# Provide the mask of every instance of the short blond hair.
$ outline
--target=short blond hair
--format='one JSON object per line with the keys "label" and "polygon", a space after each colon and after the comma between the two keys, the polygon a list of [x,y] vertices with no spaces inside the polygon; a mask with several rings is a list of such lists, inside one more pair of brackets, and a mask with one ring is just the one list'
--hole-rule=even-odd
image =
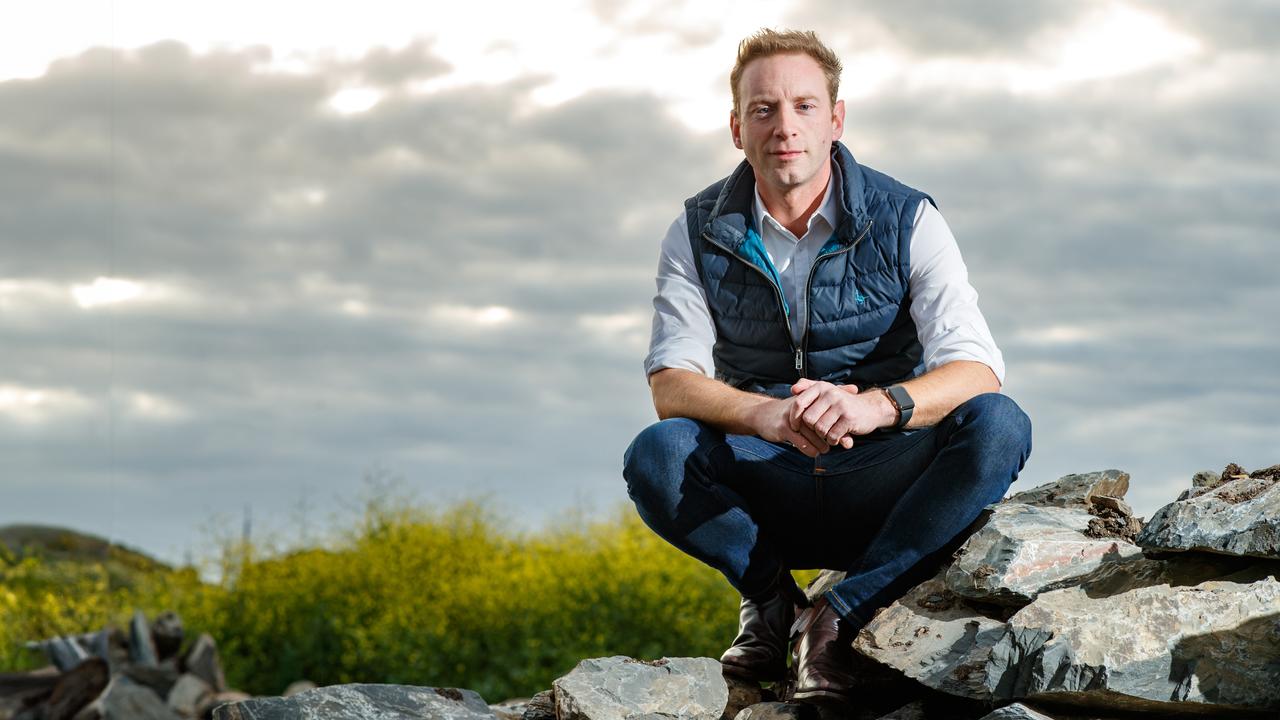
{"label": "short blond hair", "polygon": [[746,66],[753,60],[778,54],[803,53],[814,59],[825,73],[831,104],[837,100],[842,65],[837,55],[819,39],[814,31],[783,30],[779,31],[763,28],[740,41],[736,62],[731,72],[730,79],[733,103],[733,111],[736,116],[740,105],[739,84]]}

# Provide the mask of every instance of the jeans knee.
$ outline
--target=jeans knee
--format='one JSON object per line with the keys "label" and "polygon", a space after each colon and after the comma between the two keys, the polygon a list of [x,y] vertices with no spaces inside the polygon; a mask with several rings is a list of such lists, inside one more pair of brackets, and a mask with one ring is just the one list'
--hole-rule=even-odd
{"label": "jeans knee", "polygon": [[1021,452],[1023,463],[1030,452],[1032,441],[1032,425],[1029,417],[1013,399],[1000,393],[984,393],[973,398],[960,406],[957,411],[962,413],[964,425],[976,431],[989,445],[1013,452]]}
{"label": "jeans knee", "polygon": [[684,418],[672,418],[652,424],[639,433],[624,453],[623,473],[630,497],[638,503],[652,501],[667,495],[678,486],[682,479],[687,459],[696,447],[701,426],[698,422]]}

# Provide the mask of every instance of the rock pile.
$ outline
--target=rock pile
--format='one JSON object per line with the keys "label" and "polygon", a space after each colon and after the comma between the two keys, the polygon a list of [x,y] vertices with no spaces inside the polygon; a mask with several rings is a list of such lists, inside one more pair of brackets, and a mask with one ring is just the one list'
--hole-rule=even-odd
{"label": "rock pile", "polygon": [[175,613],[162,613],[151,622],[140,612],[135,612],[127,632],[111,627],[81,636],[63,636],[27,644],[29,648],[43,650],[52,665],[32,672],[0,674],[0,719],[7,720],[178,720],[212,717],[213,708],[219,704],[247,699],[249,695],[227,688],[214,639],[202,633],[183,654],[183,623]]}
{"label": "rock pile", "polygon": [[1280,717],[1280,528],[1280,465],[1250,474],[1230,465],[1224,473],[1197,473],[1192,490],[1159,511],[1144,528],[1123,502],[1128,477],[1116,470],[1075,476],[1011,497],[994,507],[988,521],[959,548],[950,565],[878,614],[857,636],[854,649],[938,692],[995,705],[1023,702],[1022,710],[1002,709],[997,717],[1135,717]]}
{"label": "rock pile", "polygon": [[[364,719],[519,720],[772,720],[781,718],[827,720],[1060,720],[1198,717],[1280,717],[1280,484],[1280,465],[1250,473],[1232,464],[1222,473],[1197,473],[1190,489],[1143,525],[1124,501],[1129,475],[1115,470],[1076,475],[1012,496],[994,506],[945,567],[875,616],[853,641],[865,694],[853,708],[788,703],[788,683],[772,688],[725,679],[717,662],[708,658],[667,658],[644,662],[620,656],[585,660],[534,698],[489,705],[471,689],[346,684],[256,699],[227,694],[211,639],[203,637],[180,660],[181,627],[175,618],[135,618],[127,641],[107,631],[83,638],[57,638],[42,644],[55,667],[22,675],[0,675],[0,720],[207,718],[218,720]],[[825,572],[806,590],[812,600],[843,579],[841,573]],[[6,715],[4,697],[22,706]]]}

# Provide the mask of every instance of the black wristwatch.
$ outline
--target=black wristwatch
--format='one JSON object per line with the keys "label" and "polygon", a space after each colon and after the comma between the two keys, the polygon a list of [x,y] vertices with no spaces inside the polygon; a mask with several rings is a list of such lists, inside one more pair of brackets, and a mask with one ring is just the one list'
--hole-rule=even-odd
{"label": "black wristwatch", "polygon": [[886,395],[890,401],[894,406],[898,413],[898,419],[894,426],[896,428],[904,428],[913,414],[914,406],[914,402],[910,395],[905,388],[900,385],[895,385],[883,389]]}

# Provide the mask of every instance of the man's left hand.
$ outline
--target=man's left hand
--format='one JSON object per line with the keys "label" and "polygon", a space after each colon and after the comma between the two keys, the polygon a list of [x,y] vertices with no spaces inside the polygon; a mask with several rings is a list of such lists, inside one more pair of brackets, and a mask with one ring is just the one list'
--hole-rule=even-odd
{"label": "man's left hand", "polygon": [[865,435],[879,428],[893,425],[897,418],[896,410],[883,392],[876,390],[859,393],[857,386],[847,385],[838,386],[828,382],[801,379],[790,388],[796,400],[790,421],[793,430],[799,431],[802,425],[807,426],[833,446],[838,445],[846,449],[853,447],[853,436]]}

